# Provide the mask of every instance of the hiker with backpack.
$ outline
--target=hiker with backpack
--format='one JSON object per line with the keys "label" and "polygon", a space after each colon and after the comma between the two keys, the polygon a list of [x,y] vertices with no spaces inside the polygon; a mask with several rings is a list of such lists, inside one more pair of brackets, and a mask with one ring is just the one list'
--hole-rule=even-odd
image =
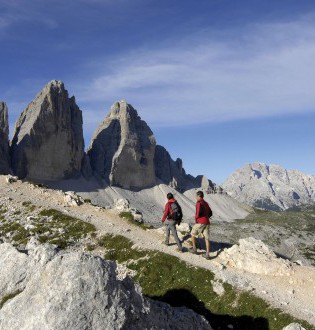
{"label": "hiker with backpack", "polygon": [[209,220],[212,215],[212,211],[208,203],[203,199],[205,194],[201,191],[197,191],[196,196],[197,200],[196,207],[195,223],[191,231],[191,236],[193,248],[189,250],[192,254],[197,254],[196,241],[196,237],[202,234],[205,240],[206,246],[206,254],[203,254],[203,257],[209,260],[210,258],[210,220]]}
{"label": "hiker with backpack", "polygon": [[178,237],[176,228],[176,224],[180,224],[181,221],[183,216],[181,208],[177,201],[175,200],[173,194],[168,192],[167,197],[168,201],[165,206],[164,213],[162,218],[162,222],[165,226],[166,235],[164,244],[168,246],[169,242],[170,232],[172,232],[172,234],[178,247],[178,252],[183,252],[183,248],[181,243]]}

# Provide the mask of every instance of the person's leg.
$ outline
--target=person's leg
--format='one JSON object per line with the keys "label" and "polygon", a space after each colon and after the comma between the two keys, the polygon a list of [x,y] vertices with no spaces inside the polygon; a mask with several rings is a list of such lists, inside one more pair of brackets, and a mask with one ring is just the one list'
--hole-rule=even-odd
{"label": "person's leg", "polygon": [[191,235],[191,239],[194,252],[195,251],[197,251],[196,244],[196,237],[193,235]]}
{"label": "person's leg", "polygon": [[169,243],[170,232],[170,228],[168,222],[168,220],[166,220],[165,223],[165,235],[166,233],[165,240],[165,244],[168,245]]}
{"label": "person's leg", "polygon": [[177,245],[180,250],[182,250],[182,245],[177,234],[176,226],[176,222],[174,221],[170,222],[169,225],[170,231],[171,231]]}
{"label": "person's leg", "polygon": [[197,253],[196,240],[196,236],[200,234],[199,233],[200,224],[194,224],[193,229],[192,227],[191,233],[192,249],[189,251],[196,254]]}
{"label": "person's leg", "polygon": [[206,225],[203,231],[203,233],[205,240],[206,248],[206,252],[205,256],[206,258],[210,258],[210,225]]}
{"label": "person's leg", "polygon": [[206,254],[209,255],[210,255],[210,241],[207,239],[205,239],[206,247]]}

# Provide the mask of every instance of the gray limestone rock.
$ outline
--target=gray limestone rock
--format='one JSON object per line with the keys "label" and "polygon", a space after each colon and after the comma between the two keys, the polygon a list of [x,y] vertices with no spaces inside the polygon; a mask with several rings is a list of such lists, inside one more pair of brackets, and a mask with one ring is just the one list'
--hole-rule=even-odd
{"label": "gray limestone rock", "polygon": [[12,165],[14,173],[21,178],[25,178],[50,181],[64,179],[79,176],[81,169],[84,152],[84,145],[82,123],[82,113],[75,101],[74,97],[69,98],[68,93],[61,81],[54,80],[47,84],[44,88],[27,107],[20,116],[17,122],[11,147]]}
{"label": "gray limestone rock", "polygon": [[217,187],[215,183],[214,183],[205,176],[203,175],[198,175],[195,180],[196,180],[196,185],[206,192],[209,193],[217,191]]}
{"label": "gray limestone rock", "polygon": [[283,330],[307,330],[298,323],[292,323],[282,329]]}
{"label": "gray limestone rock", "polygon": [[10,166],[9,145],[9,133],[8,116],[8,112],[7,108],[6,103],[2,102],[0,102],[0,174],[9,174],[10,170]]}
{"label": "gray limestone rock", "polygon": [[142,296],[141,289],[128,276],[121,281],[117,279],[116,270],[116,263],[86,254],[61,252],[56,254],[54,248],[48,245],[35,245],[28,254],[22,254],[14,250],[12,246],[0,244],[1,258],[0,263],[4,263],[5,267],[0,267],[0,279],[4,279],[0,284],[0,300],[11,293],[11,299],[6,301],[0,311],[0,328],[13,330],[28,329],[47,329],[51,330],[76,329],[165,329],[172,325],[172,329],[212,329],[204,318],[185,308],[174,308],[164,303],[156,302]]}
{"label": "gray limestone rock", "polygon": [[236,171],[224,182],[222,186],[227,193],[241,202],[246,203],[254,207],[278,211],[315,204],[315,175],[308,175],[296,170],[287,170],[278,165],[269,165],[258,163],[248,164]]}
{"label": "gray limestone rock", "polygon": [[88,152],[92,168],[96,174],[108,181],[111,185],[121,187],[127,189],[141,189],[155,185],[154,156],[156,143],[153,133],[146,123],[139,117],[135,109],[124,101],[120,101],[113,105],[109,114],[98,128],[94,134]]}

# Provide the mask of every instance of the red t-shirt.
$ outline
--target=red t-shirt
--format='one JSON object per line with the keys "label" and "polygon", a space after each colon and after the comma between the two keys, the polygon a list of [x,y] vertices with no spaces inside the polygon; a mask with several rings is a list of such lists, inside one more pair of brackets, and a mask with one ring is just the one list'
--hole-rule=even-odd
{"label": "red t-shirt", "polygon": [[210,224],[210,219],[209,221],[210,214],[209,210],[211,210],[209,204],[201,198],[197,201],[196,206],[196,210],[195,221],[196,223],[205,224]]}

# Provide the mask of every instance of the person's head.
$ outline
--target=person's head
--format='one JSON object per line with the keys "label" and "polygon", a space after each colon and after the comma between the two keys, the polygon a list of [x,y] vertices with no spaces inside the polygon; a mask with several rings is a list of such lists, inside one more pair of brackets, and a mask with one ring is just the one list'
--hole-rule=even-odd
{"label": "person's head", "polygon": [[197,199],[200,200],[198,199],[203,199],[204,197],[204,193],[201,191],[197,191],[196,196]]}
{"label": "person's head", "polygon": [[174,198],[173,194],[172,193],[168,193],[167,196],[168,201],[169,200]]}

